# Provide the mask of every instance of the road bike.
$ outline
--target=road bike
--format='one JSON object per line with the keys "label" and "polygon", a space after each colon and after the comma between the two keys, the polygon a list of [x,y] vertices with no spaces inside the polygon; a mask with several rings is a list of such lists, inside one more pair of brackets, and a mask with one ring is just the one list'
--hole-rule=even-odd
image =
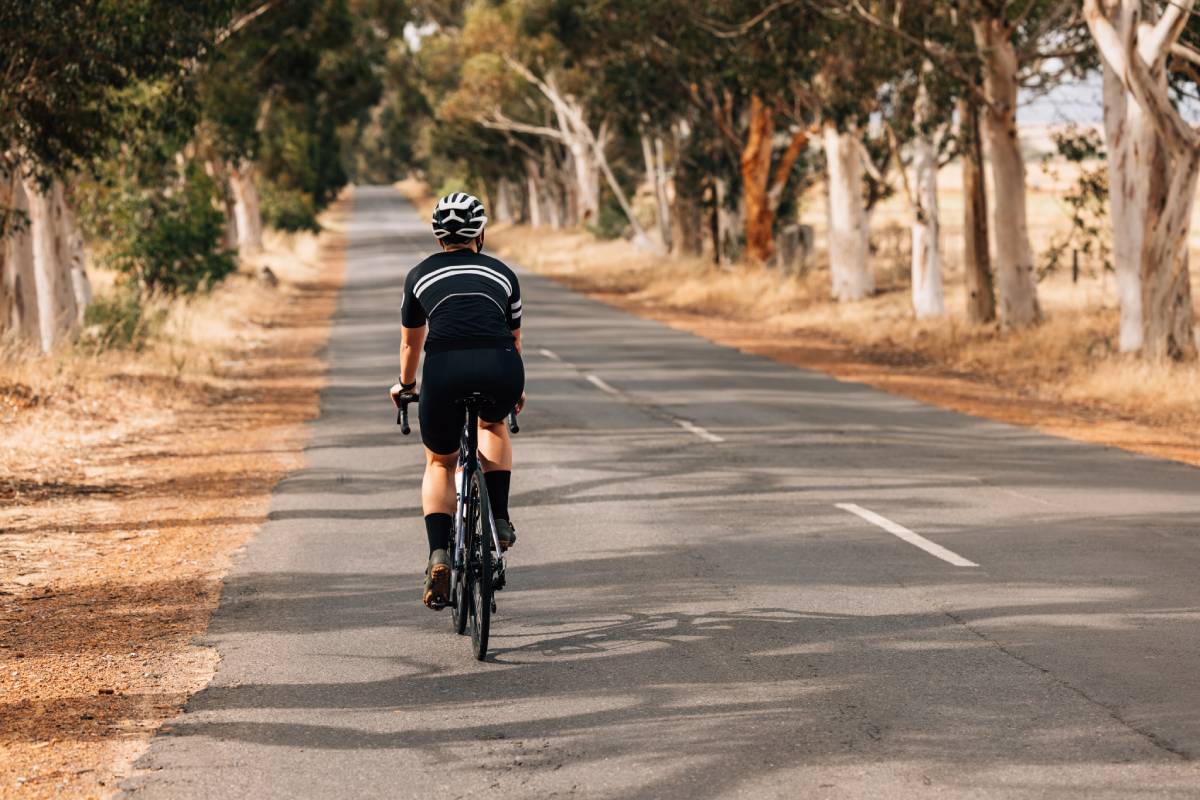
{"label": "road bike", "polygon": [[[478,431],[479,409],[492,401],[485,395],[474,393],[457,401],[464,408],[465,420],[461,437],[455,478],[457,499],[454,526],[455,537],[451,573],[450,601],[452,628],[460,635],[470,632],[475,657],[482,661],[486,657],[492,616],[496,611],[495,592],[502,590],[506,583],[504,554],[500,546],[481,465],[478,456]],[[404,435],[409,435],[408,404],[419,401],[419,395],[401,396],[397,421]],[[509,412],[507,423],[510,432],[516,434],[520,430],[515,413]]]}

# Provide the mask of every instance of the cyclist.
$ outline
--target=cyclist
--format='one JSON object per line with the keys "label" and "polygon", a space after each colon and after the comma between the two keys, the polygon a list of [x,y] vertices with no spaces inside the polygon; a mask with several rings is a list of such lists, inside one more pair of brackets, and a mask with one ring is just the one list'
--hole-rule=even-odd
{"label": "cyclist", "polygon": [[525,402],[521,336],[522,305],[518,278],[506,264],[482,253],[487,217],[482,203],[471,195],[457,191],[440,199],[432,212],[433,231],[442,249],[419,263],[406,276],[401,314],[400,381],[390,389],[394,403],[416,393],[416,373],[423,344],[425,355],[420,392],[419,422],[427,459],[422,486],[422,504],[430,553],[427,565],[423,602],[434,610],[449,603],[450,547],[456,502],[454,475],[464,411],[456,401],[477,391],[492,401],[480,408],[478,450],[501,548],[511,547],[517,539],[507,510],[512,466],[511,442],[504,421],[510,410],[520,411]]}

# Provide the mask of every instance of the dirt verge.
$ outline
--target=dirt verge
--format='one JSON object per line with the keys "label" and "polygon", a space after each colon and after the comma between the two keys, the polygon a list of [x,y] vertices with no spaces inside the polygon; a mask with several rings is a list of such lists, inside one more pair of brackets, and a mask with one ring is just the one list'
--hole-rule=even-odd
{"label": "dirt verge", "polygon": [[[208,681],[216,665],[216,653],[192,643],[211,617],[230,558],[264,520],[272,487],[300,464],[304,421],[315,416],[324,371],[319,354],[326,340],[344,265],[344,243],[339,231],[350,202],[345,198],[324,218],[327,229],[306,254],[284,249],[264,254],[275,281],[245,274],[204,302],[201,311],[183,313],[191,334],[158,346],[155,354],[113,354],[87,361],[71,381],[47,376],[41,386],[0,375],[0,797],[101,797],[111,795],[156,728]],[[57,370],[71,372],[71,355],[62,355]]]}

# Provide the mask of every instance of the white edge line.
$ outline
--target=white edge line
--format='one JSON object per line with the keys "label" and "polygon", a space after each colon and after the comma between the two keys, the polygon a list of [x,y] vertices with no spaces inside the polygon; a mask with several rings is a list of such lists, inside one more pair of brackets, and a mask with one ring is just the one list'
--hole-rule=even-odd
{"label": "white edge line", "polygon": [[602,391],[611,395],[619,395],[619,391],[598,376],[593,374],[588,374],[585,379]]}
{"label": "white edge line", "polygon": [[682,419],[675,419],[677,425],[704,440],[713,443],[723,443],[725,439],[708,431],[700,426],[690,421]]}
{"label": "white edge line", "polygon": [[835,507],[856,515],[924,551],[940,559],[959,567],[978,567],[978,564],[967,559],[874,512],[852,503],[838,503]]}
{"label": "white edge line", "polygon": [[560,356],[554,352],[550,350],[542,347],[539,351],[541,355],[549,359],[556,361],[561,362],[562,360]]}

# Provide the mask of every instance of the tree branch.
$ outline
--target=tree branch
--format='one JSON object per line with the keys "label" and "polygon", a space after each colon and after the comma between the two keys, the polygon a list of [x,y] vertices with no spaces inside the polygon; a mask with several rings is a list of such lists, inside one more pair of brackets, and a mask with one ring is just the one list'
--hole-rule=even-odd
{"label": "tree branch", "polygon": [[799,156],[807,146],[810,140],[810,130],[802,129],[795,132],[788,146],[776,167],[768,188],[768,202],[773,213],[777,211],[789,178],[792,168]]}
{"label": "tree branch", "polygon": [[506,116],[496,108],[491,113],[490,117],[476,116],[476,122],[486,128],[494,130],[524,133],[564,143],[565,138],[561,131],[549,127],[530,124],[511,119]]}
{"label": "tree branch", "polygon": [[1176,42],[1170,46],[1170,54],[1176,57],[1196,65],[1200,65],[1200,52],[1180,42]]}
{"label": "tree branch", "polygon": [[1152,54],[1152,64],[1156,64],[1165,57],[1173,44],[1178,40],[1187,24],[1188,18],[1195,4],[1195,0],[1170,0],[1166,9],[1151,30],[1149,37],[1142,46],[1147,48],[1144,53]]}

